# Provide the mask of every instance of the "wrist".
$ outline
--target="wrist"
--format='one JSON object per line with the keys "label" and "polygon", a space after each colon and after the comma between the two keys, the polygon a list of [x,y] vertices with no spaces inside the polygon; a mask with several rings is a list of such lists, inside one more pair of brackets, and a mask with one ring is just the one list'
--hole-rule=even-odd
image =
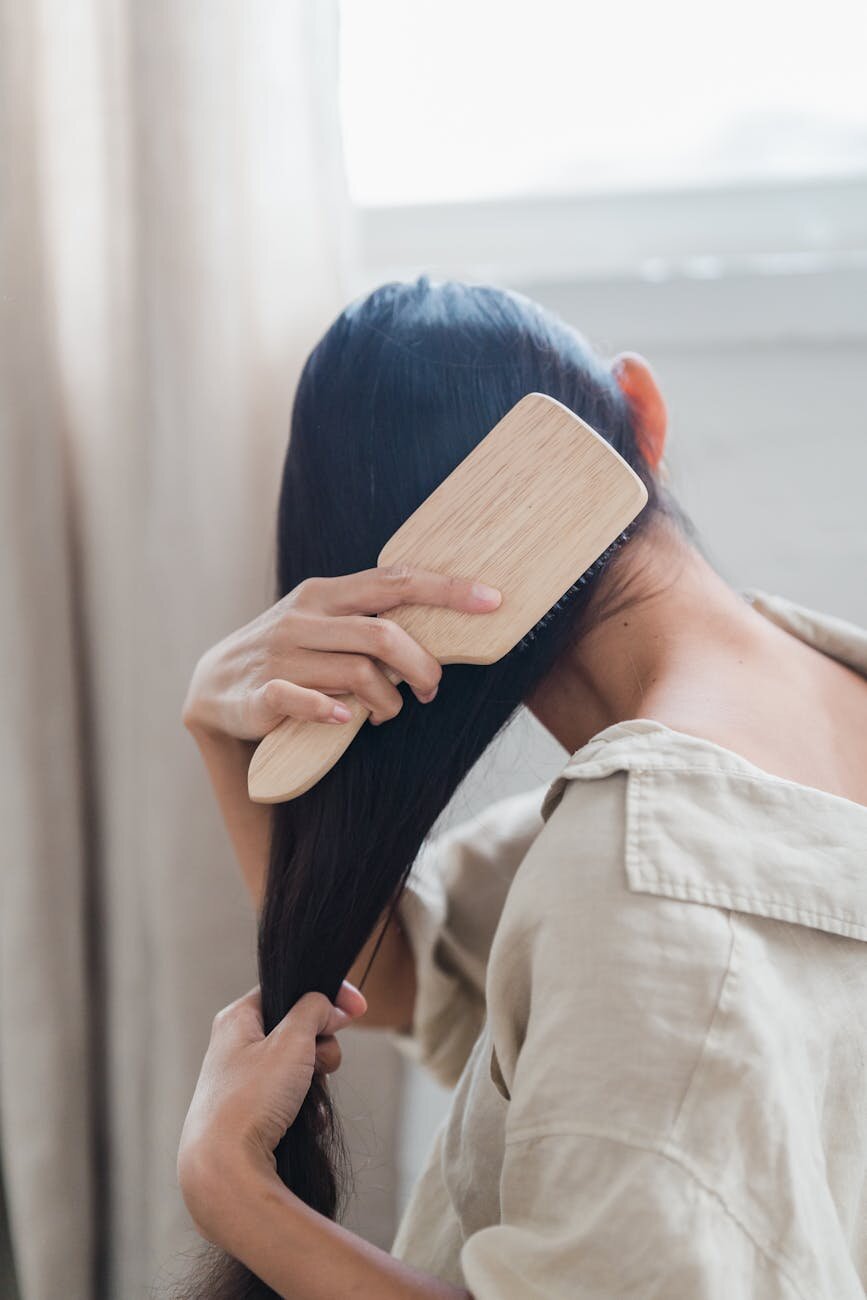
{"label": "wrist", "polygon": [[249,1161],[238,1174],[230,1193],[230,1209],[223,1219],[221,1240],[218,1244],[231,1255],[245,1263],[252,1271],[258,1273],[261,1265],[262,1242],[284,1242],[289,1245],[296,1230],[303,1233],[303,1226],[299,1221],[297,1212],[299,1207],[313,1214],[280,1179],[273,1165],[266,1169]]}
{"label": "wrist", "polygon": [[[283,1184],[272,1165],[266,1167],[249,1160],[236,1165],[212,1186],[208,1224],[207,1239],[256,1273],[261,1274],[263,1261],[272,1243],[282,1242],[287,1246],[300,1247],[306,1234],[305,1227],[299,1216],[299,1210],[314,1214]],[[297,1252],[289,1249],[290,1258]]]}
{"label": "wrist", "polygon": [[186,1151],[178,1166],[179,1183],[184,1201],[199,1234],[212,1243],[239,1257],[239,1247],[248,1237],[250,1218],[258,1213],[274,1187],[286,1191],[271,1163],[257,1159],[243,1146],[213,1142],[205,1149],[199,1144]]}

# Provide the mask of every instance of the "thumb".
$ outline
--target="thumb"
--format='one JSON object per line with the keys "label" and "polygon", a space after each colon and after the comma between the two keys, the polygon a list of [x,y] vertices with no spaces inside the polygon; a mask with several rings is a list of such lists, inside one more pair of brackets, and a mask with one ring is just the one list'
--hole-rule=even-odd
{"label": "thumb", "polygon": [[368,1005],[363,993],[355,986],[345,979],[335,999],[335,1006],[344,1011],[353,1018],[357,1018],[366,1013]]}
{"label": "thumb", "polygon": [[317,1037],[334,1034],[363,1015],[368,1008],[368,1001],[363,992],[353,984],[344,979],[333,1002],[328,1002],[329,1012],[324,1025],[316,1030]]}
{"label": "thumb", "polygon": [[329,1004],[331,1010],[324,1026],[316,1031],[318,1036],[332,1035],[365,1013],[367,1009],[367,1003],[363,994],[352,984],[344,979],[333,1004]]}
{"label": "thumb", "polygon": [[344,980],[333,1005],[323,993],[311,991],[303,995],[268,1035],[268,1039],[280,1044],[287,1040],[296,1041],[334,1034],[367,1010],[366,998],[353,986]]}

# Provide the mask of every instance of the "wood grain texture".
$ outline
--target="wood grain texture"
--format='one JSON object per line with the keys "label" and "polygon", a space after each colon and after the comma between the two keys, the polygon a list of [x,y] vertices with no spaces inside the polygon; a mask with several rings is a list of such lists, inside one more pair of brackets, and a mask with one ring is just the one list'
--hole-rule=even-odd
{"label": "wood grain texture", "polygon": [[[648,498],[644,484],[612,446],[565,406],[548,396],[534,393],[524,396],[401,526],[381,550],[379,565],[401,562],[484,582],[502,590],[502,605],[485,615],[426,606],[400,606],[383,614],[403,627],[442,663],[490,664],[506,654],[539,620],[642,510]],[[312,787],[343,753],[369,715],[353,695],[340,696],[354,714],[352,720],[340,726],[286,719],[258,746],[249,769],[248,790],[253,802],[277,802],[296,797]]]}

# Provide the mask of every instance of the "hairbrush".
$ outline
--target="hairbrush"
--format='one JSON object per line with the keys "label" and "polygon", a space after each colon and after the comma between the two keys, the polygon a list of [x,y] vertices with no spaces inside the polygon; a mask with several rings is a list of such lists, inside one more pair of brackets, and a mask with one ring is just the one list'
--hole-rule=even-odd
{"label": "hairbrush", "polygon": [[[610,444],[565,405],[546,395],[530,392],[515,405],[400,526],[379,553],[378,565],[402,563],[484,582],[502,591],[501,605],[488,613],[467,613],[437,606],[402,605],[378,615],[399,624],[441,663],[491,664],[517,645],[610,548],[648,502],[644,482]],[[248,792],[253,802],[270,803],[289,800],[306,792],[338,761],[370,714],[351,693],[337,697],[351,710],[352,719],[339,725],[286,718],[258,744],[249,767]],[[395,684],[402,679],[388,667],[385,675]]]}

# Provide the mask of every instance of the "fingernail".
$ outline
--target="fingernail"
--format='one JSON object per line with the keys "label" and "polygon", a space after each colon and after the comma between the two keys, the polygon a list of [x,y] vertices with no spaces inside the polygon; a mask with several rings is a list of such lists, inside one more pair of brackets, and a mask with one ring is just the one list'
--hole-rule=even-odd
{"label": "fingernail", "polygon": [[490,586],[480,583],[476,583],[472,585],[471,594],[475,600],[488,604],[499,605],[502,598],[500,591]]}
{"label": "fingernail", "polygon": [[350,709],[339,703],[334,703],[332,710],[332,719],[339,722],[345,722],[350,720],[352,716]]}

